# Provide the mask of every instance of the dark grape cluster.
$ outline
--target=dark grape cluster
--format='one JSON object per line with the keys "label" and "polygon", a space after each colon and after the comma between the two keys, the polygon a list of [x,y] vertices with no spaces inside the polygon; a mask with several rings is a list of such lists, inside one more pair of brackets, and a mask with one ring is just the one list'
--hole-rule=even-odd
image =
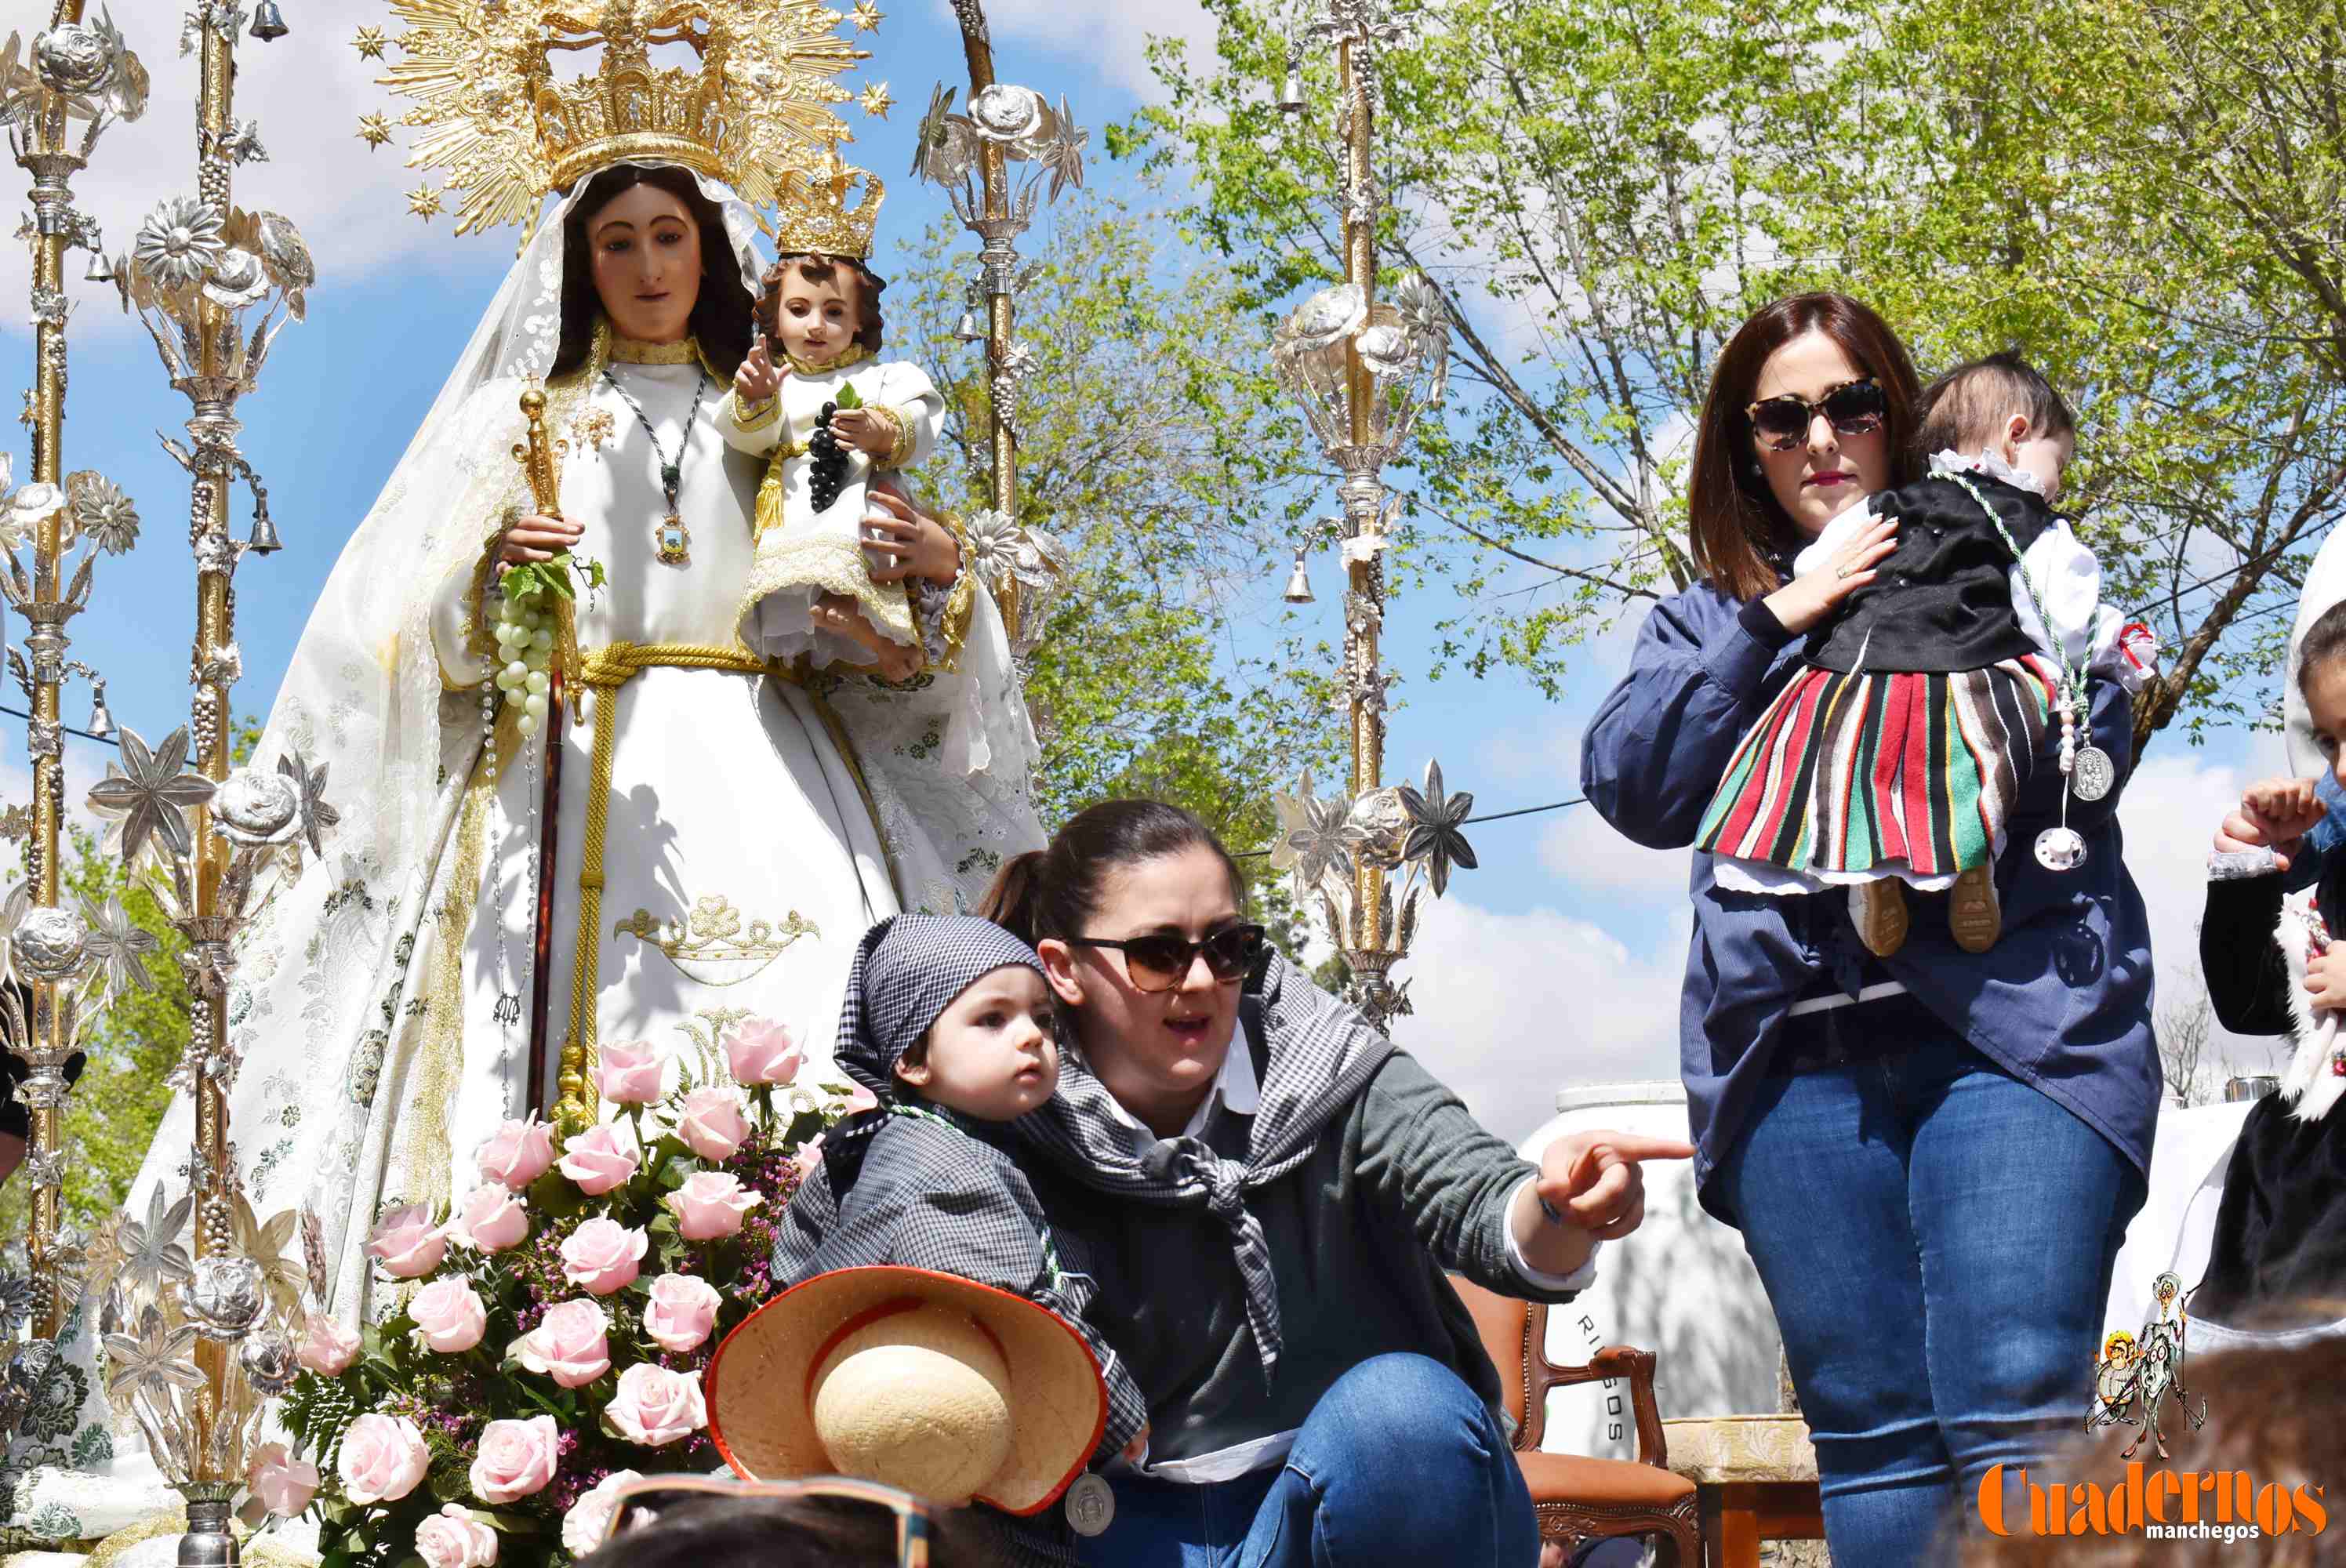
{"label": "dark grape cluster", "polygon": [[827,511],[836,501],[845,483],[849,462],[849,451],[831,431],[829,424],[839,405],[829,401],[822,405],[814,432],[810,439],[811,499],[817,514]]}

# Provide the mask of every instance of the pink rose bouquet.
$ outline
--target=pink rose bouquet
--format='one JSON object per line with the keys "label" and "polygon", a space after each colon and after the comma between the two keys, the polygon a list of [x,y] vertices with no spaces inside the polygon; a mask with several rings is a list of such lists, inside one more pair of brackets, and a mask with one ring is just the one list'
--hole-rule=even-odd
{"label": "pink rose bouquet", "polygon": [[563,1141],[543,1121],[507,1121],[477,1151],[480,1184],[438,1207],[403,1204],[382,1215],[367,1243],[379,1272],[403,1282],[398,1312],[354,1335],[313,1309],[297,1349],[301,1374],[282,1409],[292,1448],[263,1451],[247,1480],[264,1507],[320,1519],[320,1550],[329,1563],[410,1561],[430,1568],[561,1568],[598,1543],[618,1481],[638,1474],[723,1469],[709,1436],[701,1374],[722,1339],[780,1285],[770,1274],[778,1226],[846,1091],[824,1085],[789,1091],[804,1064],[783,1026],[752,1017],[670,1060],[648,1046],[603,1045],[597,1086],[621,1116]]}

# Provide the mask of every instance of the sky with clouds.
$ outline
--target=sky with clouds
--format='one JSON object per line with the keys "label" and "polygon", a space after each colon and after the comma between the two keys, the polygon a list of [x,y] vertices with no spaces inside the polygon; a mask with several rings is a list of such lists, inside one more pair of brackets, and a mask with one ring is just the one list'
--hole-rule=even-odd
{"label": "sky with clouds", "polygon": [[[401,146],[372,152],[354,135],[359,114],[397,109],[349,42],[357,26],[390,23],[378,0],[287,0],[291,37],[240,47],[239,114],[257,117],[271,158],[239,173],[240,203],[284,211],[307,235],[321,270],[308,322],[288,328],[244,414],[244,449],[264,474],[287,550],[240,572],[240,710],[262,714],[342,538],[368,507],[510,261],[512,231],[453,240],[445,216],[427,224],[407,215]],[[1632,846],[1584,807],[1481,826],[1471,834],[1481,860],[1425,917],[1412,965],[1417,1013],[1397,1031],[1503,1135],[1521,1138],[1545,1119],[1559,1085],[1674,1077],[1677,988],[1686,947],[1686,856]],[[193,572],[180,542],[187,482],[156,442],[187,417],[137,325],[118,313],[111,287],[76,282],[66,466],[97,468],[132,491],[147,524],[138,550],[101,563],[93,609],[72,626],[76,653],[107,671],[115,715],[153,738],[184,719]],[[1635,623],[1591,645],[1558,702],[1509,675],[1403,683],[1387,750],[1393,777],[1413,777],[1430,756],[1488,812],[1576,796],[1580,729],[1627,661]],[[988,0],[999,74],[1067,99],[1092,128],[1095,182],[1130,184],[1104,157],[1098,127],[1133,113],[1155,90],[1146,52],[1152,35],[1210,52],[1211,23],[1191,0],[1072,8],[1050,0]],[[2163,971],[2192,969],[2202,854],[2223,806],[2249,777],[2279,769],[2272,739],[2229,733],[2199,749],[2163,738],[2128,790],[2123,812],[2131,865],[2150,903]],[[156,200],[192,187],[193,66],[177,57],[177,14],[124,9],[122,25],[156,80],[147,118],[109,132],[76,188],[118,251]],[[942,210],[939,193],[907,179],[913,127],[932,83],[964,81],[958,36],[944,0],[899,0],[880,29],[861,40],[875,56],[852,83],[887,82],[899,107],[885,121],[852,113],[855,158],[890,181],[878,262]],[[1389,664],[1409,674],[1424,670],[1446,599],[1433,591],[1394,602],[1385,629]],[[104,749],[78,742],[68,751],[69,791],[76,798],[103,769]],[[1273,564],[1251,608],[1267,629],[1280,615],[1284,564]],[[27,799],[23,753],[12,741],[0,762],[0,798]],[[0,299],[25,299],[25,250],[0,251]],[[10,311],[0,348],[29,377],[30,330]],[[1331,569],[1322,569],[1318,635],[1341,636]],[[80,723],[87,696],[68,697],[67,722]]]}

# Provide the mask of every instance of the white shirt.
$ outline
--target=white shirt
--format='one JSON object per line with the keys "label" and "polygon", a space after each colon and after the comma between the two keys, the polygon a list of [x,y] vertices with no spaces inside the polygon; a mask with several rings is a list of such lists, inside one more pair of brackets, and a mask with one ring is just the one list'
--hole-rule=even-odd
{"label": "white shirt", "polygon": [[[1201,1484],[1231,1480],[1283,1463],[1297,1434],[1293,1429],[1188,1458],[1150,1466],[1145,1454],[1137,1469],[1153,1477],[1182,1484]],[[1185,1125],[1180,1135],[1198,1138],[1218,1107],[1251,1117],[1260,1108],[1260,1088],[1252,1063],[1252,1036],[1243,1016],[1211,1088]],[[1544,1292],[1585,1290],[1593,1281],[1596,1242],[1585,1264],[1567,1276],[1555,1276],[1534,1268],[1525,1259],[1510,1225],[1504,1227],[1509,1261],[1526,1284]],[[1162,1141],[1111,1096],[1107,1099],[1112,1113],[1134,1135],[1135,1151],[1144,1156]],[[1536,1178],[1528,1175],[1509,1195],[1510,1212],[1523,1187]]]}

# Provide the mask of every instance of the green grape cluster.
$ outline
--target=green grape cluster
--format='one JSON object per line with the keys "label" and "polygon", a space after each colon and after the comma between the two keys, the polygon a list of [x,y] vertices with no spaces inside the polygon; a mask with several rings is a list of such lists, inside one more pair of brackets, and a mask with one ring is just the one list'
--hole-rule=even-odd
{"label": "green grape cluster", "polygon": [[544,722],[549,706],[550,666],[555,638],[552,615],[531,608],[528,601],[509,596],[503,600],[495,634],[502,663],[495,679],[506,705],[519,708],[516,724],[523,736],[534,735]]}

